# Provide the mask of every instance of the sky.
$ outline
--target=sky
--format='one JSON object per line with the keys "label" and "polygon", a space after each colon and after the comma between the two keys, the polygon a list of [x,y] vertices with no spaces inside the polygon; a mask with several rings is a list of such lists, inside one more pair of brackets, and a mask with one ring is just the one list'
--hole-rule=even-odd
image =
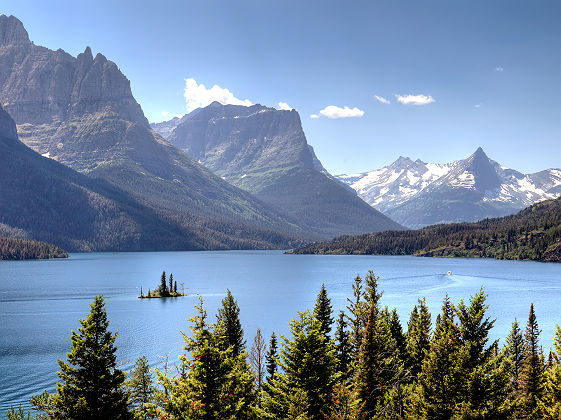
{"label": "sky", "polygon": [[561,166],[561,4],[556,0],[411,0],[354,0],[349,2],[325,0],[202,0],[198,1],[60,0],[1,0],[0,13],[16,16],[23,22],[33,42],[54,49],[61,48],[75,56],[88,46],[115,62],[131,82],[132,92],[151,122],[166,120],[214,100],[245,105],[258,103],[282,109],[298,109],[307,138],[327,170],[334,174],[363,172],[386,166],[402,155],[440,164],[468,157],[480,145],[493,160],[526,173]]}

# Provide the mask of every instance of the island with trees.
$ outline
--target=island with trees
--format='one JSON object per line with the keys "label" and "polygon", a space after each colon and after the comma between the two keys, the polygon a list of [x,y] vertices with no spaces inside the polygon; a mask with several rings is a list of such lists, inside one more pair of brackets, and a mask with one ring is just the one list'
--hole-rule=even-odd
{"label": "island with trees", "polygon": [[163,270],[160,281],[160,285],[156,289],[152,291],[149,288],[148,291],[145,295],[141,286],[139,298],[143,299],[148,298],[161,298],[176,297],[180,297],[184,296],[183,289],[180,293],[177,289],[177,282],[173,278],[173,274],[170,274],[168,282],[166,279],[166,274]]}

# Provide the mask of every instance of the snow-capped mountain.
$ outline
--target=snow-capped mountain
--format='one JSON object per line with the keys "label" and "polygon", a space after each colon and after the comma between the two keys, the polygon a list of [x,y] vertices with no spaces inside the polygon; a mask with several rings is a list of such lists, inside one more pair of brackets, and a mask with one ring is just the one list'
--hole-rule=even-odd
{"label": "snow-capped mountain", "polygon": [[507,168],[488,158],[482,149],[478,148],[475,153],[466,159],[447,164],[433,164],[401,157],[392,164],[381,169],[359,174],[346,175],[337,175],[338,179],[350,186],[367,202],[400,223],[413,228],[425,226],[430,224],[463,221],[471,221],[510,214],[537,202],[561,196],[561,169],[551,169],[532,174],[523,174],[515,170]]}

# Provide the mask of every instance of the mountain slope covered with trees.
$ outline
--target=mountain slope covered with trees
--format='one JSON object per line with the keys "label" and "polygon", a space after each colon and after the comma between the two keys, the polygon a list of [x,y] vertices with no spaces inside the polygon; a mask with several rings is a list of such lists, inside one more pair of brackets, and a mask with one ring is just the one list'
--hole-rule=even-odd
{"label": "mountain slope covered with trees", "polygon": [[482,257],[517,260],[561,261],[561,198],[542,202],[531,206],[514,215],[499,218],[487,219],[473,223],[460,223],[430,226],[419,230],[399,231],[390,231],[354,236],[342,236],[329,242],[317,243],[293,251],[294,253],[396,255],[436,256],[445,257]]}
{"label": "mountain slope covered with trees", "polygon": [[0,260],[13,260],[36,259],[67,258],[68,254],[57,246],[48,243],[24,239],[0,237]]}

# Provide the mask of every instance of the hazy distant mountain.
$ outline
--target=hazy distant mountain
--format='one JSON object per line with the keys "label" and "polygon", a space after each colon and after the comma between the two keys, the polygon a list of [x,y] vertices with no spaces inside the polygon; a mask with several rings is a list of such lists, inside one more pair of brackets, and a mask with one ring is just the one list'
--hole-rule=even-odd
{"label": "hazy distant mountain", "polygon": [[247,193],[224,181],[163,139],[151,129],[139,105],[132,95],[129,82],[116,65],[100,54],[93,57],[89,47],[75,58],[61,50],[53,51],[30,42],[22,23],[13,16],[0,15],[0,101],[17,123],[20,139],[39,153],[82,172],[93,178],[101,178],[126,192],[137,201],[206,238],[203,248],[288,246],[290,237],[303,233],[296,225]]}
{"label": "hazy distant mountain", "polygon": [[353,175],[338,175],[338,179],[355,189],[363,199],[400,223],[413,228],[439,223],[474,221],[489,217],[497,217],[514,213],[536,202],[555,198],[561,195],[561,170],[553,169],[526,175],[514,170],[507,168],[488,158],[482,149],[478,148],[476,152],[468,158],[448,164],[432,164],[401,157],[392,164],[379,170]]}
{"label": "hazy distant mountain", "polygon": [[164,124],[152,125],[164,135],[171,126],[176,126],[167,137],[169,141],[230,183],[247,191],[290,216],[303,229],[325,237],[337,235],[391,229],[398,229],[402,227],[368,205],[354,193],[328,174],[307,142],[297,111],[278,110],[258,105],[249,106],[225,105],[215,102],[204,108],[196,110],[180,119]]}

